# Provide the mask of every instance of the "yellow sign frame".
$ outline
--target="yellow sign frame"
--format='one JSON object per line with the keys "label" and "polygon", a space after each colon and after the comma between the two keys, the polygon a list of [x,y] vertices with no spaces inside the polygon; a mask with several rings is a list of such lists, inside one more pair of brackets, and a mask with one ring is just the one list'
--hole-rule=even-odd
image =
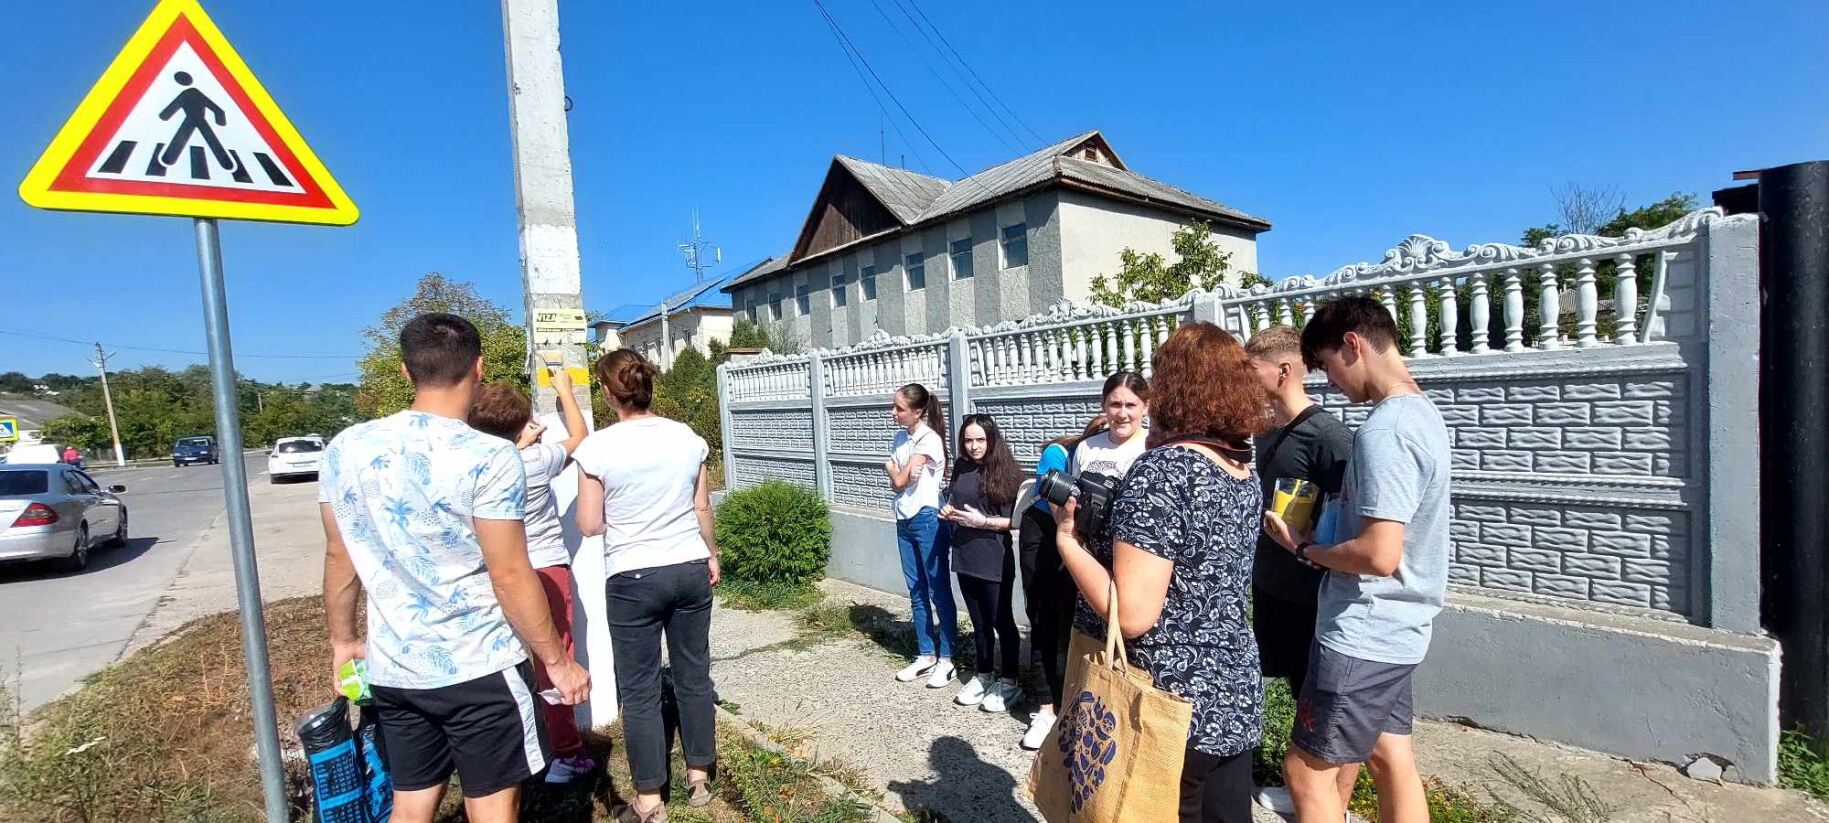
{"label": "yellow sign frame", "polygon": [[[359,210],[196,0],[161,0],[74,111],[20,185],[18,193],[27,204],[42,209],[247,220],[343,226],[357,222]],[[274,135],[297,160],[301,170],[329,201],[329,207],[258,203],[200,197],[72,191],[51,188],[161,40],[181,21],[188,22],[256,110],[243,115],[262,117]]]}

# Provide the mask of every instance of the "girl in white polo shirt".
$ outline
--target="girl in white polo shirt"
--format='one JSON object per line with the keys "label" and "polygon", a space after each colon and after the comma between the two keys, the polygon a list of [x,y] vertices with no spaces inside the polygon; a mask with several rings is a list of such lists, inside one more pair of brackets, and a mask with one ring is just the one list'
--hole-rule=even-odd
{"label": "girl in white polo shirt", "polygon": [[[946,463],[946,445],[937,428],[944,428],[944,416],[938,399],[921,384],[911,383],[894,392],[891,414],[898,427],[889,459],[883,465],[895,495],[892,506],[901,561],[909,594],[917,642],[917,657],[895,677],[905,683],[927,674],[929,689],[949,686],[956,671],[952,657],[957,628],[947,548],[939,544],[940,479]],[[939,623],[937,637],[933,622]]]}

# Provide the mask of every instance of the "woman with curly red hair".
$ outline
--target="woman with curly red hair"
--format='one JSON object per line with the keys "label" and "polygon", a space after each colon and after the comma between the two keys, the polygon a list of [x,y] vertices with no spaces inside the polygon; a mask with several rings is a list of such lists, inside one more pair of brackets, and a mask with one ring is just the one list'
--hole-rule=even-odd
{"label": "woman with curly red hair", "polygon": [[1074,533],[1076,502],[1056,511],[1057,545],[1083,599],[1081,619],[1108,614],[1108,587],[1117,587],[1119,628],[1126,640],[1132,663],[1149,672],[1158,687],[1188,699],[1194,708],[1181,782],[1180,820],[1243,823],[1251,818],[1251,752],[1259,742],[1262,695],[1257,649],[1246,613],[1253,557],[1260,525],[1262,493],[1251,465],[1250,438],[1267,428],[1267,400],[1238,341],[1210,323],[1187,323],[1176,330],[1155,355],[1151,380],[1149,450],[1137,458],[1119,484],[1107,524],[1095,536]]}

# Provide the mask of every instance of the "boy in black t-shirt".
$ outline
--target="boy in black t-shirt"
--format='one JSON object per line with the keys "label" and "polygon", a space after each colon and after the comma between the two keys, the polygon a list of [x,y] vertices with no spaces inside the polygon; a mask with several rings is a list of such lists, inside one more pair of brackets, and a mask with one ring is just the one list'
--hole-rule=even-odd
{"label": "boy in black t-shirt", "polygon": [[[1256,467],[1262,484],[1265,506],[1270,506],[1278,478],[1296,478],[1316,483],[1322,496],[1339,493],[1353,441],[1351,429],[1311,401],[1304,385],[1307,372],[1301,353],[1299,332],[1289,326],[1272,326],[1256,333],[1244,346],[1254,369],[1268,393],[1276,425],[1257,439]],[[1264,676],[1287,678],[1292,694],[1301,694],[1316,628],[1317,590],[1324,571],[1304,565],[1265,535],[1260,535],[1253,572],[1253,623]]]}

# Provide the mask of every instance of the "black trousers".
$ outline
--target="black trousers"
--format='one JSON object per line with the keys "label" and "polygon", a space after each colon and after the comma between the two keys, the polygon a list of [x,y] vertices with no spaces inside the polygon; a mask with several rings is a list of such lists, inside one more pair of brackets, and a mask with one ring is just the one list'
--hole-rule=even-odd
{"label": "black trousers", "polygon": [[1251,772],[1252,753],[1248,751],[1225,757],[1210,755],[1189,748],[1186,752],[1180,786],[1179,820],[1183,823],[1250,823],[1253,786]]}
{"label": "black trousers", "polygon": [[626,572],[611,576],[606,583],[606,602],[626,751],[636,791],[658,792],[668,785],[669,741],[662,708],[661,643],[665,635],[673,690],[678,706],[680,739],[686,765],[709,769],[715,762],[715,693],[710,674],[709,629],[712,610],[712,594],[706,561],[698,561]]}
{"label": "black trousers", "polygon": [[[998,674],[1006,678],[1015,679],[1019,676],[1020,638],[1013,614],[1013,594],[1014,582],[1008,574],[999,582],[962,574],[957,579],[973,626],[976,668],[979,674]],[[993,672],[993,661],[997,661],[1001,667]]]}
{"label": "black trousers", "polygon": [[1056,523],[1052,517],[1030,507],[1022,515],[1018,552],[1022,574],[1022,582],[1031,634],[1031,645],[1040,659],[1047,692],[1036,699],[1041,703],[1061,704],[1066,666],[1066,648],[1078,590],[1061,560],[1055,538]]}
{"label": "black trousers", "polygon": [[1281,598],[1261,588],[1253,586],[1253,630],[1260,654],[1261,670],[1264,677],[1286,677],[1292,695],[1299,696],[1307,676],[1311,652],[1314,642],[1318,608],[1315,602],[1302,603]]}

